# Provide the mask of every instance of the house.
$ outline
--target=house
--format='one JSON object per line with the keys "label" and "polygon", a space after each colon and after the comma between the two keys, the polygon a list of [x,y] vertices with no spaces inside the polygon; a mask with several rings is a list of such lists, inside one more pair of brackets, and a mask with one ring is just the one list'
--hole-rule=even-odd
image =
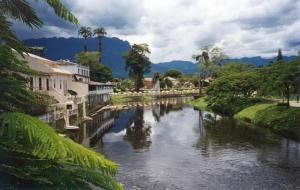
{"label": "house", "polygon": [[178,82],[180,81],[176,79],[168,76],[169,77],[165,77],[165,79],[167,79],[172,82],[173,87],[174,87],[178,86],[180,82]]}
{"label": "house", "polygon": [[26,54],[24,52],[23,58],[27,63],[30,68],[38,72],[37,75],[28,76],[29,80],[29,88],[35,91],[42,91],[46,92],[51,96],[53,96],[58,103],[65,104],[73,104],[73,102],[68,99],[68,90],[69,86],[68,81],[72,80],[72,73],[66,70],[61,69],[57,63],[57,62],[46,59],[30,53]]}
{"label": "house", "polygon": [[144,77],[143,82],[144,87],[142,88],[149,89],[153,89],[154,87],[154,85],[152,81],[152,78],[145,78]]}

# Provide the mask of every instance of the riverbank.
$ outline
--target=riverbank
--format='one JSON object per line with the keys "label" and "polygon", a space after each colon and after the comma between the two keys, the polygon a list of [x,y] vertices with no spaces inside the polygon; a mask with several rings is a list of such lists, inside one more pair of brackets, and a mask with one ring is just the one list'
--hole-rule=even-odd
{"label": "riverbank", "polygon": [[[274,131],[283,134],[291,134],[298,131],[300,128],[300,108],[296,107],[289,107],[278,105],[275,103],[269,103],[261,102],[256,104],[249,106],[243,109],[234,115],[235,119],[251,124],[262,127],[269,128]],[[189,104],[202,110],[211,111],[206,101],[205,100],[205,96],[197,99],[189,101]]]}

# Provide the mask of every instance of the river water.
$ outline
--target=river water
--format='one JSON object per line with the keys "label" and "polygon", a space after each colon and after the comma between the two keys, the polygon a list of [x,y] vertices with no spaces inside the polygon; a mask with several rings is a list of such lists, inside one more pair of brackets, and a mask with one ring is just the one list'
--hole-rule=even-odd
{"label": "river water", "polygon": [[[162,103],[144,107],[140,106],[121,111],[103,113],[98,116],[88,125],[79,138],[80,142],[87,146],[93,147],[94,150],[103,154],[108,158],[120,164],[119,172],[116,178],[129,190],[160,190],[167,189],[171,190],[226,189],[230,190],[243,189],[269,189],[273,190],[280,189],[300,189],[300,146],[298,142],[281,137],[262,129],[244,126],[231,119],[222,118],[211,113],[197,110],[190,106],[185,105],[183,101],[166,101]],[[97,135],[97,129],[104,124],[112,127],[103,135]]]}

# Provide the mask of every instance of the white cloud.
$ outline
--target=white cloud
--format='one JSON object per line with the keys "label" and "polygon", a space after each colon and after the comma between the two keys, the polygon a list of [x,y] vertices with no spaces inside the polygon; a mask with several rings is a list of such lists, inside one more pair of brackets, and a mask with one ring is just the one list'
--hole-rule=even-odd
{"label": "white cloud", "polygon": [[[285,54],[294,54],[300,49],[300,38],[298,34],[300,27],[300,1],[296,0],[239,0],[140,0],[64,0],[71,10],[79,19],[82,25],[96,26],[98,25],[106,27],[110,36],[116,36],[129,41],[131,43],[141,43],[145,42],[149,44],[152,51],[151,58],[152,62],[158,62],[174,60],[191,60],[191,55],[197,51],[201,46],[208,44],[216,44],[222,48],[231,57],[256,56],[273,56],[278,48],[282,48]],[[59,35],[63,36],[74,35],[74,30],[71,35],[64,31]]]}

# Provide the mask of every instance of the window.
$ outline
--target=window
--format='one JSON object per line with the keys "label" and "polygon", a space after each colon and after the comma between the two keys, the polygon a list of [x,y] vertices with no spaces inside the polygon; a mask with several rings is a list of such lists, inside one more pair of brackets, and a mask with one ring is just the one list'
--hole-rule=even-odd
{"label": "window", "polygon": [[60,89],[62,89],[62,80],[60,80]]}
{"label": "window", "polygon": [[42,78],[39,78],[39,90],[42,90]]}
{"label": "window", "polygon": [[48,92],[49,90],[49,79],[47,77],[46,82],[46,88]]}
{"label": "window", "polygon": [[78,67],[78,74],[80,74],[80,69]]}
{"label": "window", "polygon": [[53,87],[56,88],[56,81],[57,80],[53,79]]}

